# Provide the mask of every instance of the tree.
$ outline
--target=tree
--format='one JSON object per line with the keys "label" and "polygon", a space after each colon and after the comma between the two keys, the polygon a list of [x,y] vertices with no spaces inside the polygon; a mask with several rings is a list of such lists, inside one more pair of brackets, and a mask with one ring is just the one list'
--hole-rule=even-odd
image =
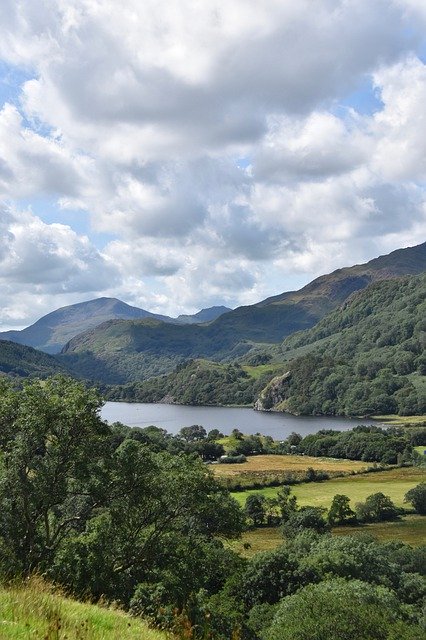
{"label": "tree", "polygon": [[284,596],[294,593],[301,587],[309,583],[312,579],[312,572],[303,570],[294,555],[284,545],[272,551],[255,555],[239,579],[235,590],[247,609],[251,609],[255,605],[264,603],[273,604],[279,602]]}
{"label": "tree", "polygon": [[292,432],[287,438],[286,440],[289,445],[289,446],[293,446],[296,447],[299,445],[302,440],[302,436],[296,432]]}
{"label": "tree", "polygon": [[193,443],[193,450],[205,461],[212,461],[216,460],[225,454],[225,450],[223,446],[219,443],[212,441],[208,440],[196,441],[198,442]]}
{"label": "tree", "polygon": [[364,503],[358,503],[356,506],[356,510],[357,518],[362,521],[369,522],[385,521],[394,520],[399,517],[399,511],[392,501],[389,496],[385,496],[381,491],[368,496]]}
{"label": "tree", "polygon": [[426,515],[426,482],[422,482],[415,487],[411,489],[406,493],[404,498],[404,502],[408,502],[412,504],[417,513],[422,515]]}
{"label": "tree", "polygon": [[347,581],[339,577],[319,584],[306,586],[293,595],[284,598],[279,605],[277,613],[270,628],[264,636],[269,640],[339,640],[343,639],[358,640],[386,640],[389,629],[399,612],[399,603],[392,592],[382,587],[377,587],[358,580]]}
{"label": "tree", "polygon": [[284,523],[290,516],[290,515],[298,509],[296,496],[291,495],[291,487],[287,485],[283,485],[277,493],[276,498],[278,508],[281,516],[281,519]]}
{"label": "tree", "polygon": [[191,591],[203,588],[213,591],[219,590],[231,570],[235,554],[225,549],[218,538],[238,535],[243,525],[242,513],[238,504],[216,480],[199,458],[182,453],[156,452],[142,440],[121,428],[113,429],[99,418],[100,399],[94,391],[86,389],[82,383],[61,377],[42,382],[27,382],[21,392],[3,383],[0,398],[0,440],[2,471],[0,479],[0,569],[2,574],[17,575],[38,571],[77,594],[98,598],[102,595],[128,604],[138,583],[165,586],[172,605],[183,607]]}
{"label": "tree", "polygon": [[207,437],[207,433],[203,426],[197,425],[192,425],[190,426],[181,428],[179,432],[179,437],[189,443],[197,441],[203,440]]}
{"label": "tree", "polygon": [[[208,551],[218,536],[231,537],[239,534],[243,524],[241,511],[237,503],[215,480],[208,468],[198,459],[185,455],[171,455],[166,452],[154,453],[145,446],[127,438],[116,450],[110,463],[111,477],[107,509],[92,519],[84,531],[68,540],[55,565],[54,578],[78,593],[90,592],[96,597],[118,598],[125,602],[129,601],[137,584],[161,582],[170,586],[170,580],[178,582],[173,591],[178,601],[171,599],[171,604],[181,607],[191,591],[204,587],[216,570],[207,562]],[[170,578],[164,579],[164,571],[168,572]]]}
{"label": "tree", "polygon": [[97,394],[80,383],[63,377],[58,377],[42,382],[25,382],[22,391],[16,391],[10,387],[5,388],[0,398],[0,420],[6,427],[2,430],[1,449],[3,456],[3,470],[0,482],[0,533],[11,557],[23,573],[46,567],[69,532],[82,528],[94,511],[104,503],[107,482],[105,465],[101,462],[108,453],[109,428],[99,417],[101,401]]}
{"label": "tree", "polygon": [[225,437],[223,433],[222,433],[217,429],[213,429],[208,432],[207,437],[210,441],[215,441]]}
{"label": "tree", "polygon": [[247,517],[252,520],[254,526],[260,526],[264,523],[265,515],[266,515],[265,498],[262,494],[249,494],[249,496],[247,497],[244,510]]}
{"label": "tree", "polygon": [[328,521],[331,526],[348,523],[353,521],[355,517],[355,512],[349,507],[350,499],[345,495],[340,494],[336,494],[334,497],[328,513]]}
{"label": "tree", "polygon": [[311,529],[318,533],[324,533],[329,530],[329,526],[324,517],[325,508],[306,506],[301,508],[297,511],[293,511],[283,525],[283,531],[285,535],[289,537],[297,534],[306,529]]}

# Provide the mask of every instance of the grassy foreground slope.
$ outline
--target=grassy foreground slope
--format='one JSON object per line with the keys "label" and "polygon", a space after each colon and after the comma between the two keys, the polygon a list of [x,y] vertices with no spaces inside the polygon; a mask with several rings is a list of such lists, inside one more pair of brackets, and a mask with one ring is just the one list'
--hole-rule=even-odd
{"label": "grassy foreground slope", "polygon": [[34,580],[25,585],[7,588],[0,586],[0,639],[5,640],[22,640],[32,638],[48,640],[123,640],[166,640],[169,636],[164,633],[148,628],[145,623],[118,610],[107,609],[99,606],[81,603],[54,593],[52,589],[39,580]]}

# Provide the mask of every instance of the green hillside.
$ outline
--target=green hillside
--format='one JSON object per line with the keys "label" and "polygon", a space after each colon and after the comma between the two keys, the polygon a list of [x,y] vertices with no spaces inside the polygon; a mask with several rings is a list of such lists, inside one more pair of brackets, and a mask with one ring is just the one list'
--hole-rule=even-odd
{"label": "green hillside", "polygon": [[34,579],[26,584],[10,587],[0,587],[0,604],[1,616],[0,637],[4,640],[18,640],[26,638],[42,638],[46,640],[117,640],[164,640],[169,636],[165,633],[151,629],[140,619],[136,619],[120,611],[83,603],[62,596],[40,580]]}
{"label": "green hillside", "polygon": [[338,307],[354,292],[363,289],[373,282],[396,277],[405,274],[421,273],[426,270],[426,242],[416,247],[399,250],[361,265],[339,270],[316,279],[298,292],[288,292],[251,306],[242,307],[221,316],[216,320],[206,325],[179,325],[159,322],[154,320],[109,321],[72,339],[64,350],[63,360],[76,374],[105,383],[114,384],[133,382],[169,372],[185,359],[196,358],[206,358],[217,361],[230,361],[243,356],[257,343],[279,343],[287,336],[300,330],[311,328],[328,313]]}
{"label": "green hillside", "polygon": [[[280,410],[306,414],[347,415],[394,414],[421,414],[426,412],[426,275],[374,283],[366,290],[353,295],[341,309],[332,312],[311,329],[289,337],[279,346],[271,347],[262,354],[261,348],[253,350],[253,355],[240,358],[241,363],[222,364],[202,360],[190,361],[179,366],[170,374],[108,390],[108,398],[149,402],[157,402],[165,399],[184,404],[250,404],[256,401],[256,408],[264,410]],[[257,363],[263,360],[267,363],[250,366],[243,361]]]}
{"label": "green hillside", "polygon": [[[61,354],[60,360],[77,375],[110,384],[119,384],[146,379],[172,370],[184,360],[194,357],[232,356],[232,339],[223,335],[221,341],[212,341],[209,330],[212,325],[189,325],[167,324],[159,321],[147,319],[139,321],[122,321],[116,320],[107,322],[93,330],[81,334],[70,341]],[[218,353],[218,346],[223,347]]]}
{"label": "green hillside", "polygon": [[278,342],[296,331],[312,327],[325,315],[342,304],[351,294],[368,286],[373,282],[405,275],[415,275],[426,271],[426,242],[417,246],[397,250],[363,264],[341,269],[319,277],[298,291],[284,293],[267,299],[255,305],[238,308],[233,312],[218,319],[214,324],[218,335],[233,329],[239,340],[250,340],[256,342]]}
{"label": "green hillside", "polygon": [[108,388],[105,394],[108,400],[121,400],[143,402],[158,402],[165,401],[193,405],[251,405],[253,400],[273,375],[282,370],[282,365],[267,365],[256,367],[242,367],[237,363],[222,364],[205,360],[190,360],[178,366],[172,373],[143,381]]}
{"label": "green hillside", "polygon": [[358,415],[398,413],[404,415],[425,413],[426,406],[426,275],[375,283],[366,290],[355,295],[341,308],[331,313],[311,330],[293,335],[285,340],[277,352],[288,368],[286,375],[273,379],[263,391],[257,404],[257,408],[281,410],[306,414],[336,414]]}
{"label": "green hillside", "polygon": [[59,373],[65,373],[65,368],[51,356],[26,346],[7,341],[0,340],[0,373],[20,377],[45,377]]}

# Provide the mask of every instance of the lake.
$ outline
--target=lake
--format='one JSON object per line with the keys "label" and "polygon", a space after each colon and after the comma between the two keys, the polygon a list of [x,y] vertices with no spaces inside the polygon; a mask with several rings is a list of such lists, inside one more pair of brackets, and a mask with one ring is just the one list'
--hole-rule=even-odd
{"label": "lake", "polygon": [[264,435],[269,435],[276,439],[285,439],[291,432],[295,431],[303,436],[323,429],[348,430],[359,424],[374,424],[374,421],[365,419],[353,419],[334,417],[293,416],[289,414],[263,412],[255,411],[249,408],[239,408],[173,405],[165,404],[130,403],[120,402],[106,402],[101,412],[102,418],[111,423],[117,421],[132,427],[143,427],[154,425],[166,429],[169,433],[176,434],[182,427],[196,424],[201,425],[208,431],[216,427],[227,436],[235,428],[246,434],[254,434],[258,432]]}

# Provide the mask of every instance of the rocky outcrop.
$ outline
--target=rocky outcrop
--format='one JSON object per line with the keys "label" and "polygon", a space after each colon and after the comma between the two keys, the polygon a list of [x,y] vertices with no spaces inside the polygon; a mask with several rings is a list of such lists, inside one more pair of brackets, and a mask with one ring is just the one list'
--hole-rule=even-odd
{"label": "rocky outcrop", "polygon": [[288,387],[288,382],[291,376],[291,372],[289,371],[281,375],[274,377],[261,392],[254,406],[254,410],[265,411],[280,411],[284,410],[284,406],[286,391]]}

